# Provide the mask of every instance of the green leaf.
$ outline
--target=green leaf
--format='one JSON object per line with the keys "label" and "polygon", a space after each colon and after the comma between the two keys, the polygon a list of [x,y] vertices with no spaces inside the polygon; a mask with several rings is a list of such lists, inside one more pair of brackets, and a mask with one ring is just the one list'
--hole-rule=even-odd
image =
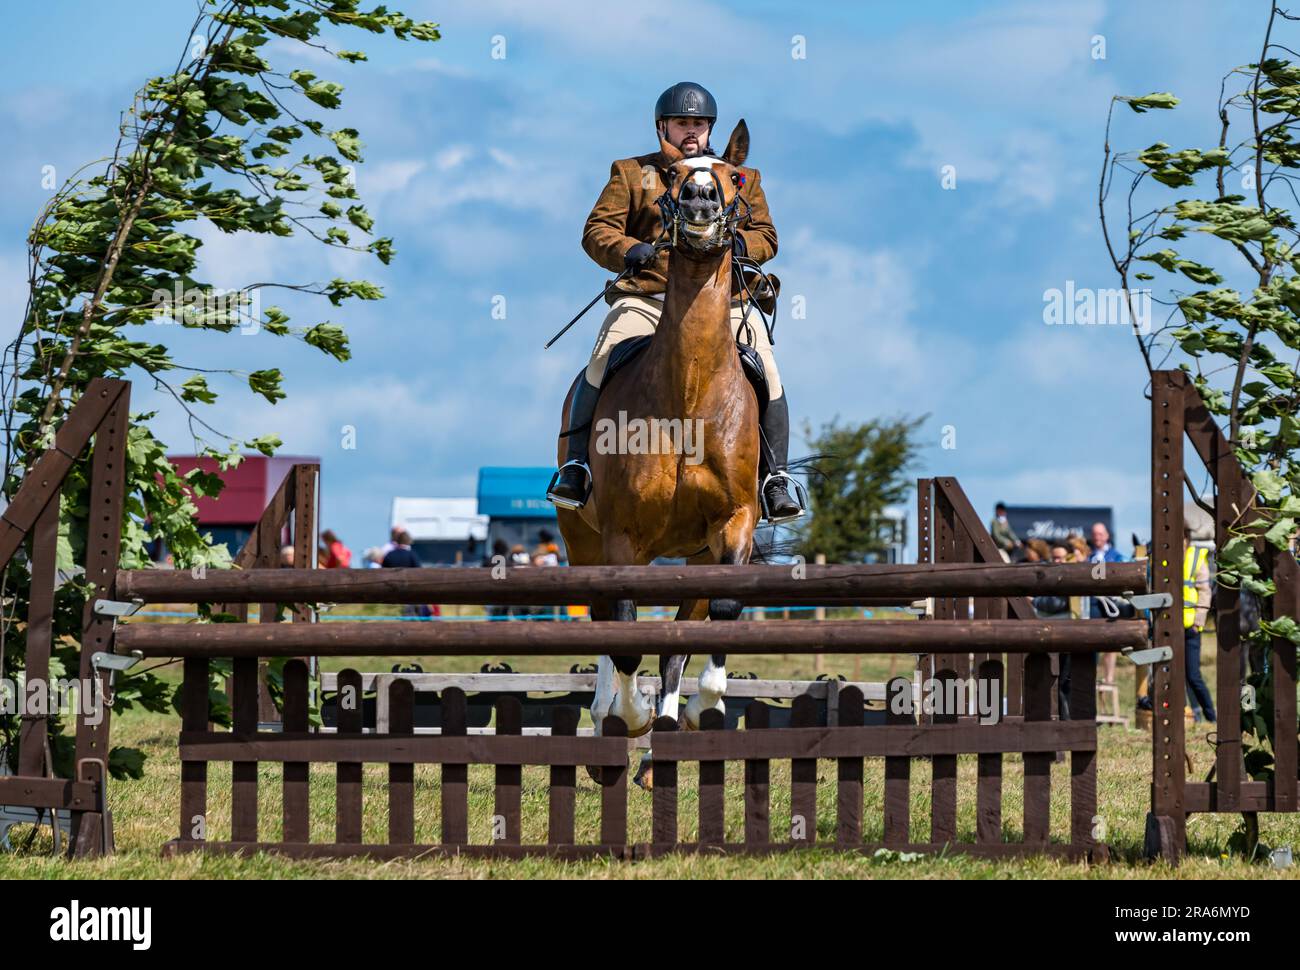
{"label": "green leaf", "polygon": [[208,388],[206,378],[202,375],[196,375],[183,382],[180,386],[182,400],[188,403],[198,403],[213,404],[218,396]]}
{"label": "green leaf", "polygon": [[1296,620],[1290,617],[1283,616],[1270,621],[1262,619],[1259,626],[1270,636],[1284,638],[1300,646],[1300,625],[1297,625]]}
{"label": "green leaf", "polygon": [[280,369],[267,369],[253,372],[248,377],[249,388],[254,392],[261,395],[270,403],[275,404],[279,399],[283,399],[285,395],[281,388],[282,376]]}
{"label": "green leaf", "polygon": [[244,442],[244,446],[255,450],[264,455],[271,457],[282,444],[281,440],[278,436],[272,435],[267,435],[252,439]]}
{"label": "green leaf", "polygon": [[1179,99],[1170,93],[1154,93],[1143,96],[1137,97],[1117,97],[1116,100],[1126,103],[1135,113],[1144,113],[1149,109],[1171,109],[1179,103]]}
{"label": "green leaf", "polygon": [[348,361],[351,357],[346,335],[342,329],[335,324],[324,322],[309,329],[303,336],[304,341],[341,361]]}
{"label": "green leaf", "polygon": [[373,220],[363,207],[357,206],[353,206],[346,211],[350,222],[363,231],[369,233],[373,226]]}
{"label": "green leaf", "polygon": [[340,154],[350,161],[356,162],[361,160],[361,145],[359,139],[359,132],[352,128],[345,128],[330,133],[330,138],[338,148]]}
{"label": "green leaf", "polygon": [[1284,517],[1277,520],[1265,534],[1265,539],[1276,548],[1284,551],[1288,549],[1289,540],[1296,532],[1296,519],[1291,517]]}
{"label": "green leaf", "polygon": [[1252,482],[1259,493],[1266,501],[1273,503],[1279,500],[1286,485],[1285,480],[1273,470],[1264,469],[1255,472],[1251,477]]}

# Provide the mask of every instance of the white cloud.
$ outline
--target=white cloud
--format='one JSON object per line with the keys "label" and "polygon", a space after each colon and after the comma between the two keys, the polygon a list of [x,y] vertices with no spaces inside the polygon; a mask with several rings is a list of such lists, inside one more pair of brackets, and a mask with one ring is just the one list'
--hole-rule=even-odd
{"label": "white cloud", "polygon": [[[896,410],[889,402],[898,401],[901,391],[923,382],[931,367],[922,338],[911,319],[916,300],[913,265],[898,251],[890,249],[860,249],[824,238],[804,226],[782,238],[779,275],[782,279],[782,294],[776,332],[776,356],[790,399],[793,418],[808,414],[816,424],[837,414],[864,418],[879,408]],[[795,298],[806,300],[806,319],[792,319]]]}
{"label": "white cloud", "polygon": [[428,163],[420,159],[394,159],[371,164],[364,164],[358,168],[356,178],[358,192],[368,201],[391,193],[405,190],[413,178],[425,169]]}
{"label": "white cloud", "polygon": [[471,146],[464,144],[455,144],[437,153],[434,157],[434,164],[437,169],[444,172],[458,167],[465,161],[472,157],[474,150]]}

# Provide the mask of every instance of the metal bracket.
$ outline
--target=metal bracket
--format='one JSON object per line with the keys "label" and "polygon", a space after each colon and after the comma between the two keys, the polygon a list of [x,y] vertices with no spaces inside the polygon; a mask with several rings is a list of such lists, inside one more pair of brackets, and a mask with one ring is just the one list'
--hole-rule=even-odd
{"label": "metal bracket", "polygon": [[1124,598],[1136,609],[1143,610],[1159,609],[1172,606],[1172,596],[1169,592],[1137,595],[1126,594]]}
{"label": "metal bracket", "polygon": [[114,696],[114,681],[116,672],[127,670],[143,659],[143,653],[138,650],[134,650],[127,654],[117,654],[100,651],[93,653],[91,657],[91,664],[95,677],[95,684],[99,683],[98,677],[101,670],[108,670],[103,700],[105,704],[112,705]]}
{"label": "metal bracket", "polygon": [[1140,666],[1172,660],[1173,652],[1169,646],[1138,650],[1127,650],[1123,651],[1124,656],[1136,665]]}
{"label": "metal bracket", "polygon": [[118,601],[103,599],[96,599],[93,605],[93,611],[96,615],[112,617],[116,619],[131,616],[140,610],[145,603],[140,599],[134,599],[130,601]]}
{"label": "metal bracket", "polygon": [[96,669],[103,669],[113,671],[126,670],[138,663],[143,657],[142,651],[134,650],[129,654],[117,654],[100,651],[93,653],[91,659],[92,667]]}

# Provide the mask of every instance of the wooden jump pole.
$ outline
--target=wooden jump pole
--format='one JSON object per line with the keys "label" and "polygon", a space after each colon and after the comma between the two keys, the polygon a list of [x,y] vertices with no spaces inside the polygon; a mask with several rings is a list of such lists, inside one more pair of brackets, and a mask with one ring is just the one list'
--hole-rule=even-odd
{"label": "wooden jump pole", "polygon": [[115,645],[120,654],[136,650],[149,657],[379,656],[394,654],[460,656],[503,654],[538,656],[723,652],[735,654],[826,653],[914,653],[988,651],[1028,653],[1110,650],[1145,646],[1148,629],[1144,621],[1031,621],[1017,620],[915,621],[854,620],[850,621],[726,622],[594,622],[577,624],[426,623],[405,621],[331,622],[312,624],[176,624],[130,623],[119,626]]}
{"label": "wooden jump pole", "polygon": [[807,565],[805,578],[794,579],[786,566],[578,566],[547,570],[510,570],[502,579],[483,569],[292,570],[282,569],[209,570],[201,579],[181,570],[130,570],[117,573],[116,597],[155,603],[227,602],[447,603],[520,605],[581,604],[600,599],[630,598],[644,604],[671,604],[695,597],[737,598],[748,605],[859,604],[865,599],[896,599],[902,604],[932,596],[1111,595],[1146,592],[1146,569],[1142,563],[1109,563],[1103,578],[1094,578],[1091,564],[937,564]]}

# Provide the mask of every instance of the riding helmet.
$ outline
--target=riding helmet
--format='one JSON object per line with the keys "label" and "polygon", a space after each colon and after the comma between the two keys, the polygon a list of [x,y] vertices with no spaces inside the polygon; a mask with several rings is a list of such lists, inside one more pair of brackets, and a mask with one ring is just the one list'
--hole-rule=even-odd
{"label": "riding helmet", "polygon": [[658,98],[655,108],[655,119],[656,123],[666,118],[691,116],[705,118],[711,125],[716,121],[717,107],[715,99],[703,86],[693,82],[684,81],[676,84],[664,91]]}

